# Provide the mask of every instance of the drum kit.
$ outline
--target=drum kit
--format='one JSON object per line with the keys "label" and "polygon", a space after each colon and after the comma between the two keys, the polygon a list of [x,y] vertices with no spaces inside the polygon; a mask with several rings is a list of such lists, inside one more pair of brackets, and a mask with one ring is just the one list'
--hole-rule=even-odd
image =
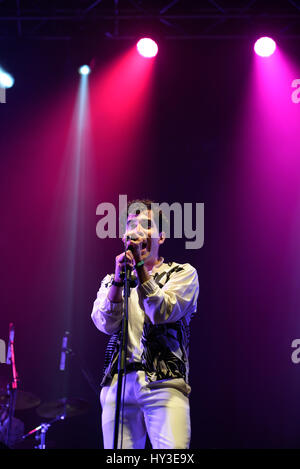
{"label": "drum kit", "polygon": [[[32,393],[23,391],[18,388],[18,380],[15,365],[13,346],[13,341],[9,341],[12,353],[9,363],[0,363],[0,448],[11,449],[22,449],[25,447],[23,442],[33,435],[35,435],[36,445],[31,449],[47,449],[46,438],[47,431],[54,423],[76,416],[84,414],[88,411],[89,405],[87,401],[77,398],[62,398],[52,401],[41,403],[41,399]],[[35,409],[37,415],[46,420],[39,425],[28,432],[24,434],[24,423],[19,419],[15,417],[15,411],[23,411],[29,409]]]}

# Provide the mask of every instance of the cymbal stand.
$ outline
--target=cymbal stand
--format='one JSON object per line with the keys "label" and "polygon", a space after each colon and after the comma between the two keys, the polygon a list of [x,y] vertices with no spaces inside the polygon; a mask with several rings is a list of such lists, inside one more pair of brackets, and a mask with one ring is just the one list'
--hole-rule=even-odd
{"label": "cymbal stand", "polygon": [[23,435],[22,440],[26,439],[26,438],[35,433],[37,433],[36,438],[36,439],[40,441],[39,445],[34,447],[36,448],[34,449],[46,449],[46,434],[48,430],[51,426],[54,423],[60,420],[64,420],[65,418],[65,413],[59,415],[49,422],[45,423],[41,423],[40,425],[29,432],[27,434]]}

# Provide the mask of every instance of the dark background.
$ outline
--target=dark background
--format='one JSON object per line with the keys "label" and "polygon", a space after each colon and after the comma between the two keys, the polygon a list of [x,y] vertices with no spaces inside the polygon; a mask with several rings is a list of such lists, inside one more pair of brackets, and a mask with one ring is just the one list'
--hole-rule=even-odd
{"label": "dark background", "polygon": [[[95,328],[90,318],[93,303],[103,275],[112,271],[114,258],[121,249],[119,240],[101,240],[96,237],[96,206],[103,201],[117,203],[119,193],[130,198],[147,196],[161,202],[203,202],[205,206],[205,244],[200,250],[185,250],[183,240],[170,240],[161,250],[166,261],[189,262],[198,270],[200,286],[198,312],[192,323],[190,363],[192,434],[191,448],[298,448],[300,444],[300,366],[291,362],[291,340],[300,337],[298,277],[299,273],[298,210],[285,206],[285,213],[289,223],[284,225],[271,196],[263,203],[263,193],[257,195],[254,175],[242,169],[243,154],[238,153],[236,145],[252,66],[252,40],[162,41],[151,79],[151,104],[147,121],[147,137],[129,164],[116,160],[103,163],[104,154],[97,148],[93,149],[93,182],[81,200],[80,227],[74,258],[75,276],[70,289],[68,221],[68,185],[59,193],[60,165],[78,83],[77,67],[89,56],[96,57],[96,70],[131,47],[131,41],[91,40],[91,53],[87,39],[76,38],[68,43],[14,40],[1,44],[1,63],[15,75],[16,85],[7,92],[7,103],[0,108],[1,298],[0,337],[7,341],[9,322],[15,323],[15,351],[21,389],[36,394],[44,403],[65,395],[86,399],[90,406],[87,413],[53,425],[47,436],[57,448],[102,448],[98,395],[107,338]],[[58,371],[61,341],[66,327],[70,327],[73,357],[69,357],[65,377]],[[33,408],[16,414],[24,423],[27,432],[42,421]],[[297,66],[300,74],[299,41],[286,40],[282,46]],[[295,181],[294,193],[299,202],[300,190]],[[299,163],[290,170],[299,172]]]}

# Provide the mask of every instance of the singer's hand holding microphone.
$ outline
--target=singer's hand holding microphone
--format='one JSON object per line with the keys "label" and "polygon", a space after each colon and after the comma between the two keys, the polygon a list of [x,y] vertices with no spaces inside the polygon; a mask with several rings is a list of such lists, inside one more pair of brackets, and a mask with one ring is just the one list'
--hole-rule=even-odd
{"label": "singer's hand holding microphone", "polygon": [[131,236],[127,236],[126,240],[124,240],[126,247],[126,252],[121,253],[120,255],[116,256],[115,261],[115,281],[122,281],[122,274],[125,270],[125,262],[128,268],[132,270],[134,268],[135,264],[139,262],[141,257],[141,243],[140,239]]}

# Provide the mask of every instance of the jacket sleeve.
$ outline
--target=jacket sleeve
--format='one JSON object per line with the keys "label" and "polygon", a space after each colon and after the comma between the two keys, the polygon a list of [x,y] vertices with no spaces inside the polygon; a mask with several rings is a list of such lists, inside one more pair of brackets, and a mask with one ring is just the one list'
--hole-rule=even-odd
{"label": "jacket sleeve", "polygon": [[107,296],[111,283],[113,279],[113,275],[107,275],[102,281],[99,291],[97,293],[97,297],[93,305],[91,317],[96,327],[101,331],[107,334],[112,335],[120,329],[122,319],[123,311],[123,301],[119,303],[114,303],[109,300]]}
{"label": "jacket sleeve", "polygon": [[175,322],[185,316],[188,322],[196,311],[197,307],[197,302],[199,291],[199,285],[197,271],[189,264],[182,264],[183,269],[172,274],[168,282],[161,288],[160,288],[152,277],[138,287],[142,290],[145,313],[148,317],[152,324],[160,324],[164,323]]}

